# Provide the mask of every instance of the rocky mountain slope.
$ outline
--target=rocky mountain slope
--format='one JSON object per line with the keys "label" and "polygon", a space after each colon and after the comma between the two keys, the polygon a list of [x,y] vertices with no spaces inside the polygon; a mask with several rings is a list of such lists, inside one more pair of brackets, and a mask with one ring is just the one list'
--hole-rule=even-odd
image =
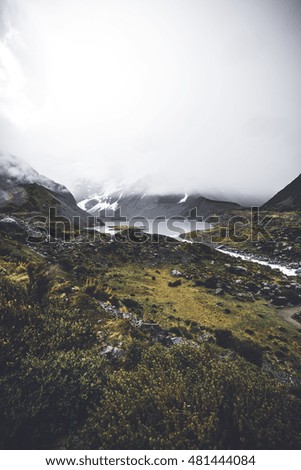
{"label": "rocky mountain slope", "polygon": [[301,174],[283,189],[280,191],[261,207],[265,210],[291,211],[297,210],[301,210]]}
{"label": "rocky mountain slope", "polygon": [[57,215],[61,216],[65,216],[71,219],[75,216],[79,216],[82,224],[86,224],[88,214],[77,206],[75,199],[66,187],[51,180],[41,175],[37,172],[29,165],[17,157],[10,155],[0,154],[0,212],[7,214],[21,214],[30,215],[41,214],[48,217],[50,207],[56,208]]}

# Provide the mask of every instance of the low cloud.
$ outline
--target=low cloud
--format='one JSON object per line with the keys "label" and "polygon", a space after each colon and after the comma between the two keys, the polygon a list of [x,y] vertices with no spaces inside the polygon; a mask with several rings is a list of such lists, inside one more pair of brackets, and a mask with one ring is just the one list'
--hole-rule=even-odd
{"label": "low cloud", "polygon": [[301,87],[300,82],[301,4],[292,0],[277,3],[273,0],[231,0],[171,2],[167,0],[87,1],[73,0],[33,1],[10,0],[0,2],[0,134],[2,151],[20,156],[40,172],[76,190],[78,180],[84,178],[94,185],[121,184],[127,187],[144,184],[153,192],[195,192],[229,198],[245,197],[260,201],[268,198],[301,172],[300,157]]}

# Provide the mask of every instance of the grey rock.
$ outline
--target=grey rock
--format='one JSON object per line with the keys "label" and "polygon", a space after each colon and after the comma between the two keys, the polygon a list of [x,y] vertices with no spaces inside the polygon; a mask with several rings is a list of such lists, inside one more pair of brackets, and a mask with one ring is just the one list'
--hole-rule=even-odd
{"label": "grey rock", "polygon": [[123,350],[117,347],[113,347],[109,345],[100,353],[105,356],[110,356],[114,358],[118,358],[122,356],[123,354]]}
{"label": "grey rock", "polygon": [[218,278],[216,276],[212,276],[212,277],[207,278],[204,283],[205,288],[216,289],[219,282]]}
{"label": "grey rock", "polygon": [[224,295],[224,290],[221,288],[217,288],[215,291],[215,295],[221,296]]}
{"label": "grey rock", "polygon": [[181,337],[168,337],[167,339],[169,340],[172,345],[179,345],[184,343],[185,342],[183,338]]}
{"label": "grey rock", "polygon": [[236,266],[232,266],[228,269],[231,273],[240,275],[241,274],[246,274],[248,271],[248,269],[243,266],[237,265]]}
{"label": "grey rock", "polygon": [[287,304],[288,302],[286,297],[280,296],[276,296],[272,298],[272,303],[277,306],[283,306]]}
{"label": "grey rock", "polygon": [[177,280],[173,282],[169,282],[168,285],[170,287],[176,287],[181,285],[182,284],[181,280],[177,279],[179,280]]}
{"label": "grey rock", "polygon": [[179,271],[175,269],[171,271],[171,275],[174,277],[181,277],[182,275],[183,274]]}
{"label": "grey rock", "polygon": [[201,342],[215,343],[215,338],[211,335],[207,333],[203,333],[199,335],[198,340]]}

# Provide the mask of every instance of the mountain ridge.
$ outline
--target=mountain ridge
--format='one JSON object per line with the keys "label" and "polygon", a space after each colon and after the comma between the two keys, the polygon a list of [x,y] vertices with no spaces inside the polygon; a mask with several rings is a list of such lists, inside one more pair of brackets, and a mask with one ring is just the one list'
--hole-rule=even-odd
{"label": "mountain ridge", "polygon": [[289,211],[294,210],[301,210],[301,173],[295,179],[277,193],[262,206],[262,209],[269,210]]}
{"label": "mountain ridge", "polygon": [[76,216],[80,216],[81,225],[86,224],[89,214],[78,207],[74,197],[65,186],[55,182],[37,172],[29,165],[21,159],[11,155],[5,154],[0,154],[0,212],[7,214],[18,213],[16,214],[31,215],[40,214],[47,217],[49,216],[49,207],[55,207],[58,216],[62,216],[71,219]]}
{"label": "mountain ridge", "polygon": [[101,191],[86,198],[78,202],[78,206],[92,215],[103,218],[110,217],[125,217],[129,219],[133,218],[142,217],[151,219],[159,217],[189,217],[192,212],[200,216],[205,217],[216,214],[222,214],[226,210],[239,210],[243,207],[234,202],[228,201],[221,201],[207,198],[199,194],[186,194],[188,193],[159,195],[146,194],[142,192],[138,193],[128,193],[124,190],[110,192]]}

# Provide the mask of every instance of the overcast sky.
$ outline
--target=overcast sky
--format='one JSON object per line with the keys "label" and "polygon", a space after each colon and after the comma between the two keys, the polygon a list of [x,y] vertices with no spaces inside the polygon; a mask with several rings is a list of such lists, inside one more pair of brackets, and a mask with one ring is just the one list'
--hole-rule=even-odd
{"label": "overcast sky", "polygon": [[149,183],[154,191],[187,191],[254,194],[263,198],[271,195],[297,176],[301,171],[301,0],[0,0],[0,149],[20,156],[42,173],[72,188],[77,178],[89,178],[99,181],[123,180],[130,184],[141,178]]}

